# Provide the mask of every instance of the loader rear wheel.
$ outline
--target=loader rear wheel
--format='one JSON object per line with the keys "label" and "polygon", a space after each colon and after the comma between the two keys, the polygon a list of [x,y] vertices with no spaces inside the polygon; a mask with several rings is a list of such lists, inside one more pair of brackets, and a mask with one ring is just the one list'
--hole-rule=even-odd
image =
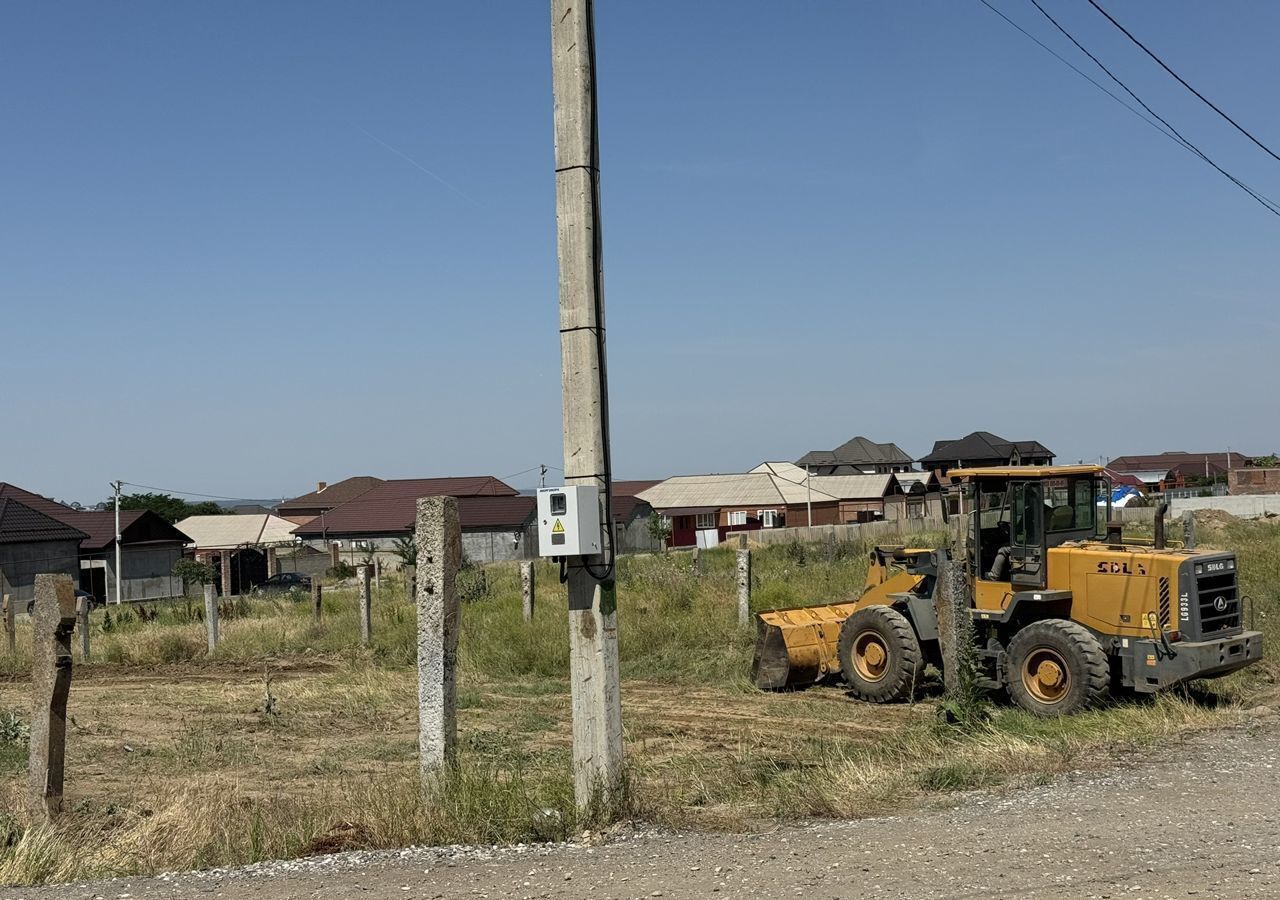
{"label": "loader rear wheel", "polygon": [[924,659],[912,625],[902,614],[887,606],[871,606],[855,613],[842,624],[837,648],[844,680],[858,699],[879,703],[909,699],[924,670]]}
{"label": "loader rear wheel", "polygon": [[1016,634],[1008,646],[1008,691],[1015,703],[1027,711],[1046,717],[1070,714],[1094,704],[1107,694],[1110,684],[1110,668],[1106,654],[1093,634],[1077,623],[1059,618],[1031,623]]}

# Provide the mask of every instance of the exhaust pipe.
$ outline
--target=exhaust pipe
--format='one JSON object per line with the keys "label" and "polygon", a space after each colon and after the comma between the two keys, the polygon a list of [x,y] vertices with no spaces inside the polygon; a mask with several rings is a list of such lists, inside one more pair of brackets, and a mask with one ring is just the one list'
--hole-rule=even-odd
{"label": "exhaust pipe", "polygon": [[1169,502],[1163,501],[1156,507],[1154,522],[1154,548],[1158,550],[1162,550],[1166,548],[1165,527],[1165,516],[1169,508]]}

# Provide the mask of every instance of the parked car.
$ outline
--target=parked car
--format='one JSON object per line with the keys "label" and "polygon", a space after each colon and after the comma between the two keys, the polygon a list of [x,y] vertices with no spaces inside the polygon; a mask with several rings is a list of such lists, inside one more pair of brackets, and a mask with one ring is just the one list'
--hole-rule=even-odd
{"label": "parked car", "polygon": [[262,595],[276,593],[310,593],[312,588],[312,580],[311,576],[295,572],[277,573],[270,577],[264,582],[254,587],[251,593],[255,595]]}
{"label": "parked car", "polygon": [[[77,601],[77,607],[81,598],[88,598],[88,610],[92,611],[102,604],[95,596],[88,592],[81,589],[76,589],[75,594]],[[28,615],[32,615],[34,611],[34,598],[27,602],[27,611]]]}

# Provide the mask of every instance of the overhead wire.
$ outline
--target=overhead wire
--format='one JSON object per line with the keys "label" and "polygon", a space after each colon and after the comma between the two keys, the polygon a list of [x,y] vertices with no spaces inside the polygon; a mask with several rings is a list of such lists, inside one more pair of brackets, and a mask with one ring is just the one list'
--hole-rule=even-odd
{"label": "overhead wire", "polygon": [[1095,0],[1087,0],[1091,5],[1130,40],[1189,91],[1259,147],[1279,162],[1280,156],[1230,116],[1191,85],[1119,22]]}
{"label": "overhead wire", "polygon": [[1030,0],[1033,6],[1083,53],[1100,68],[1147,112],[1167,128],[1196,155],[1250,196],[1275,216],[1280,217],[1280,205],[1258,193],[1221,167],[1175,128],[1164,118],[1157,113],[1064,27],[1036,0]]}

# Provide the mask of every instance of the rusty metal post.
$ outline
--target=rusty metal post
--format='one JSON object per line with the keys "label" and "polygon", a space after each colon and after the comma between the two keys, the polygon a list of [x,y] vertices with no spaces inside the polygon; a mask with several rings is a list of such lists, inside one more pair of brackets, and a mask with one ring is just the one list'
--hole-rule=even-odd
{"label": "rusty metal post", "polygon": [[30,725],[28,803],[33,817],[47,821],[61,813],[65,768],[66,708],[72,674],[71,637],[76,624],[76,601],[74,584],[68,575],[36,575],[33,620],[33,711]]}

